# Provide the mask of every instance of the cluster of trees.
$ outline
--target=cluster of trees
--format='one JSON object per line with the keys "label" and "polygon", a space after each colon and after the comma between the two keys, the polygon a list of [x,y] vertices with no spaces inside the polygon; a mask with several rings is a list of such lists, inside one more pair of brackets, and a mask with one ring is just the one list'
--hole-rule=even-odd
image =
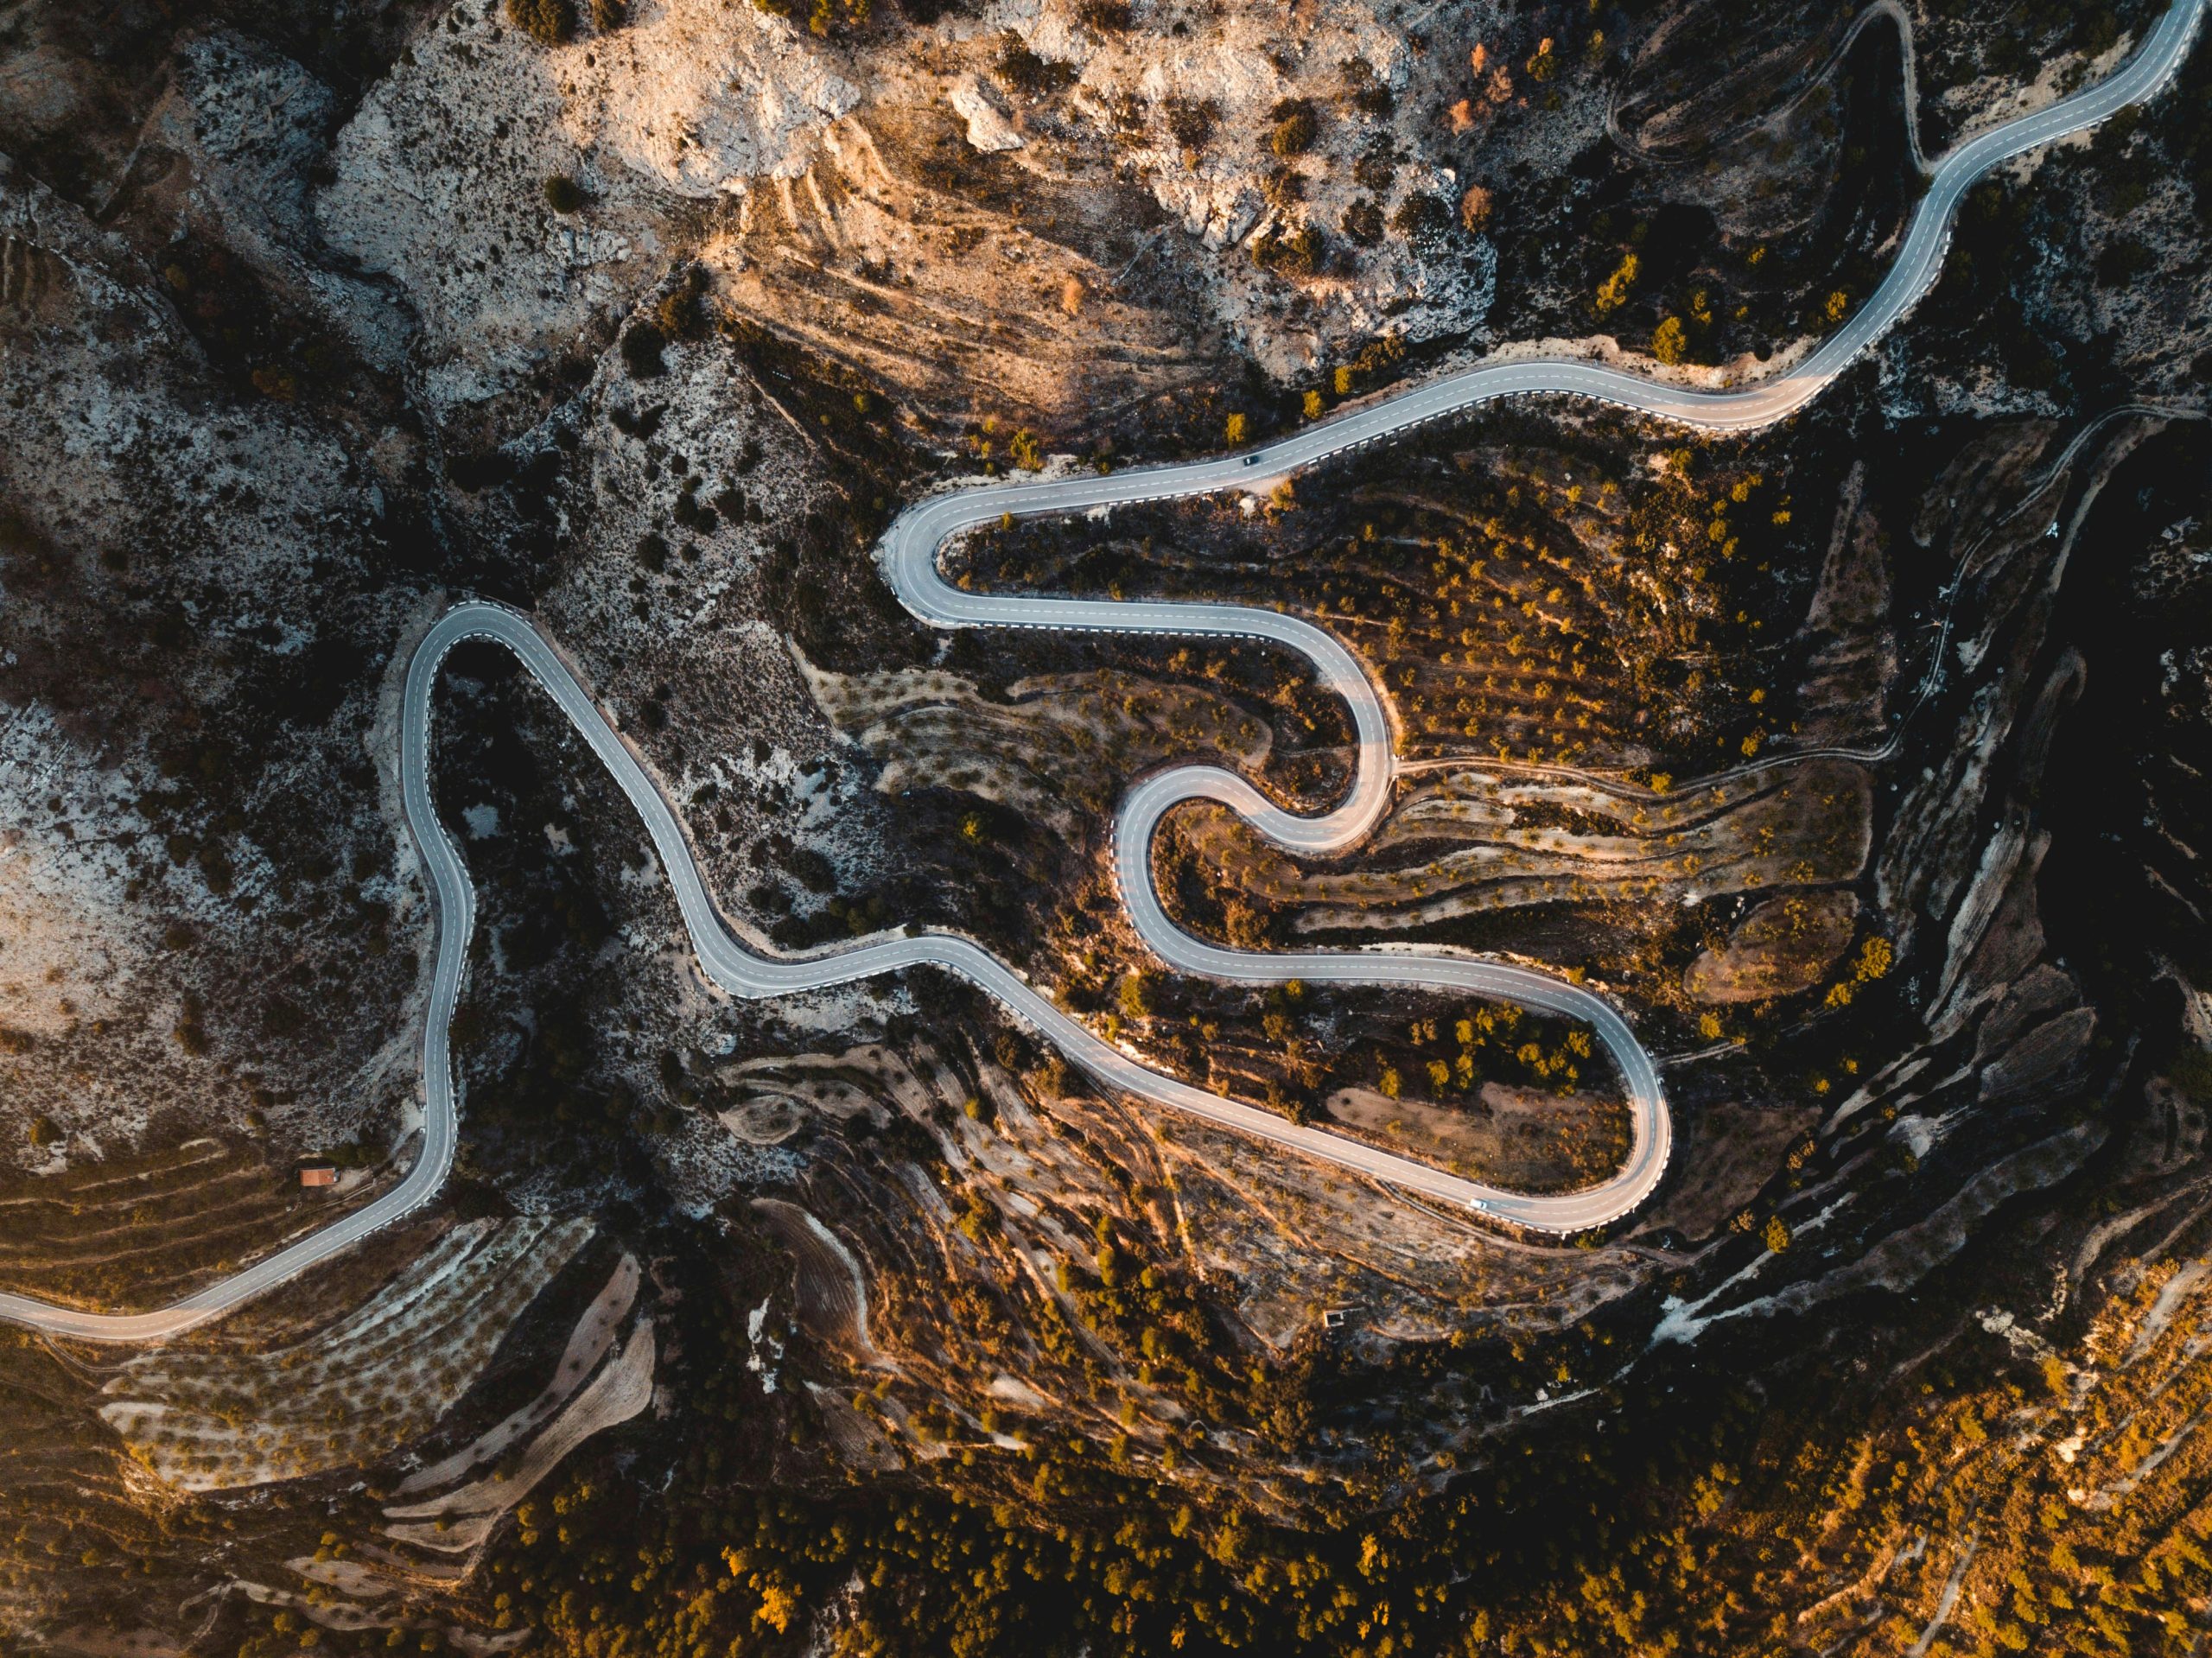
{"label": "cluster of trees", "polygon": [[[1971,0],[1932,0],[1929,10],[1946,22],[1961,21],[1971,29],[1986,72],[2015,79],[2031,79],[2050,59],[2070,52],[2094,59],[2110,50],[2120,40],[2123,27],[2121,8],[2109,3],[2066,3],[2064,0],[2015,0],[2013,4],[1992,7],[1971,3]],[[2139,23],[2145,19],[2140,7],[2129,7]]]}
{"label": "cluster of trees", "polygon": [[1340,68],[1351,103],[1363,114],[1378,120],[1386,119],[1395,110],[1395,98],[1387,81],[1376,73],[1369,60],[1357,56],[1347,59]]}
{"label": "cluster of trees", "polygon": [[[1300,557],[1286,565],[1268,525],[1207,526],[1229,538],[1224,569],[1246,556],[1253,567],[1288,571],[1288,602],[1323,617],[1381,666],[1412,740],[1458,750],[1471,741],[1517,759],[1573,761],[1632,734],[1669,769],[1711,770],[1713,748],[1759,750],[1788,716],[1751,677],[1789,595],[1767,576],[1802,541],[1787,475],[1762,456],[1687,445],[1618,480],[1605,460],[1581,449],[1503,463],[1484,484],[1446,502],[1431,488],[1381,482],[1352,504],[1326,498],[1299,506]],[[1402,344],[1386,334],[1338,365],[1302,398],[1308,418],[1389,374],[1402,359]],[[997,587],[1055,579],[1068,558],[1018,556],[1062,531],[1024,524],[1013,539],[994,539],[980,578]],[[1115,589],[1213,595],[1179,568],[1147,579],[1144,537],[1114,543]],[[1257,437],[1261,422],[1238,410],[1219,432],[1232,448]],[[1186,515],[1160,526],[1170,537],[1192,534]],[[1296,735],[1295,715],[1278,736]]]}
{"label": "cluster of trees", "polygon": [[[1463,738],[1510,740],[1516,753],[1539,731],[1552,737],[1546,752],[1579,750],[1612,714],[1602,694],[1602,658],[1585,654],[1586,638],[1601,619],[1589,615],[1595,590],[1588,571],[1571,566],[1534,534],[1494,515],[1467,524],[1435,522],[1427,512],[1368,502],[1344,542],[1322,541],[1299,566],[1300,600],[1384,664],[1402,717],[1414,734],[1458,746]],[[1348,393],[1390,360],[1386,342],[1335,370],[1331,385]],[[1404,556],[1409,541],[1429,560],[1426,577]]]}
{"label": "cluster of trees", "polygon": [[[1201,1420],[1224,1424],[1253,1419],[1264,1429],[1274,1423],[1274,1412],[1263,1402],[1255,1413],[1249,1395],[1251,1377],[1234,1366],[1238,1344],[1220,1324],[1180,1262],[1160,1258],[1136,1236],[1101,1215],[1095,1228],[1097,1248],[1087,1274],[1064,1262],[1059,1269],[1059,1286],[1074,1299],[1086,1324],[1132,1359],[1141,1384],[1174,1388]],[[1172,1439],[1167,1451],[1169,1467],[1177,1458]]]}
{"label": "cluster of trees", "polygon": [[1474,1007],[1466,1015],[1441,1022],[1433,1018],[1413,1021],[1403,1048],[1382,1050],[1375,1062],[1382,1091],[1391,1097],[1425,1081],[1427,1096],[1440,1100],[1473,1094],[1484,1080],[1509,1080],[1552,1087],[1561,1094],[1572,1093],[1581,1083],[1582,1066],[1594,1057],[1593,1041],[1586,1031],[1541,1015],[1528,1014],[1510,1003]]}
{"label": "cluster of trees", "polygon": [[1688,447],[1675,450],[1624,499],[1625,521],[1616,547],[1620,557],[1600,587],[1616,622],[1609,640],[1630,675],[1636,702],[1652,711],[1654,728],[1689,767],[1710,768],[1699,746],[1756,753],[1759,738],[1780,716],[1760,684],[1745,683],[1757,666],[1756,652],[1780,593],[1764,576],[1795,533],[1793,493],[1742,457]]}
{"label": "cluster of trees", "polygon": [[[491,1567],[498,1602],[560,1652],[644,1658],[781,1652],[829,1629],[838,1652],[960,1654],[1185,1651],[1626,1658],[1686,1652],[1764,1658],[1799,1629],[1856,1657],[1911,1646],[1955,1567],[1973,1577],[1953,1611],[1950,1649],[2180,1654],[2189,1648],[2192,1598],[2212,1586],[2211,1515],[2190,1504],[2186,1471],[2159,1483],[2143,1514],[2084,1509],[2057,1490],[2081,1472],[2016,1449],[2024,1429],[2037,1445],[2069,1387],[1980,1335],[1928,1358],[1900,1331],[1776,1367],[1757,1354],[1754,1331],[1720,1353],[1657,1349],[1628,1384],[1598,1382],[1594,1401],[1547,1414],[1464,1473],[1442,1452],[1415,1469],[1391,1427],[1364,1417],[1339,1359],[1310,1350],[1278,1373],[1290,1443],[1357,1423],[1360,1471],[1332,1458],[1306,1498],[1258,1500],[1229,1483],[1187,1483],[1077,1439],[1043,1433],[1024,1452],[989,1451],[849,1489],[765,1470],[766,1402],[734,1394],[716,1439],[736,1460],[709,1478],[696,1429],[672,1485],[575,1472],[554,1503],[560,1515],[507,1542]],[[1436,1388],[1475,1376],[1567,1386],[1615,1368],[1581,1337],[1515,1338],[1414,1348],[1395,1382]],[[1102,1244],[1097,1296],[1125,1297],[1141,1318],[1145,1265],[1117,1237]],[[1911,1359],[1922,1386],[1901,1390],[1871,1384],[1859,1359]],[[2099,1455],[2100,1478],[2140,1462],[2151,1442]],[[2199,1377],[2159,1420],[2183,1420],[2208,1385]],[[1715,1378],[1755,1365],[1764,1371],[1758,1391]],[[2117,1425],[2147,1378],[2102,1413]],[[1869,1591],[1839,1599],[1830,1591],[1865,1574]]]}
{"label": "cluster of trees", "polygon": [[1838,1008],[1849,1005],[1860,988],[1885,978],[1895,963],[1895,948],[1886,937],[1878,934],[1864,938],[1859,954],[1844,975],[1830,987],[1824,999],[1827,1007]]}
{"label": "cluster of trees", "polygon": [[1330,369],[1329,389],[1338,398],[1351,396],[1386,382],[1405,360],[1406,350],[1402,335],[1395,330],[1387,330],[1363,343],[1357,351]]}
{"label": "cluster of trees", "polygon": [[995,474],[1000,469],[1001,447],[1003,443],[1003,458],[1015,468],[1027,471],[1040,470],[1045,461],[1044,438],[1031,428],[1016,425],[1010,432],[995,415],[969,424],[963,435],[971,454],[980,462],[986,474]]}
{"label": "cluster of trees", "polygon": [[[164,1291],[190,1285],[284,1237],[297,1223],[296,1186],[251,1145],[225,1145],[220,1149],[165,1150],[87,1162],[61,1175],[39,1178],[11,1197],[11,1224],[0,1240],[0,1285],[98,1306],[161,1305]],[[26,1128],[29,1146],[41,1150],[60,1141],[63,1130],[50,1115],[40,1113]]]}

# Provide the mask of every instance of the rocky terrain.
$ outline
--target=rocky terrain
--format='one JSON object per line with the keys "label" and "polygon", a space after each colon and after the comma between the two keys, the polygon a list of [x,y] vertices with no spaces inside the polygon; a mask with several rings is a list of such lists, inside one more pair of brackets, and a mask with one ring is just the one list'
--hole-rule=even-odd
{"label": "rocky terrain", "polygon": [[[1677,1139],[1666,1185],[1642,1212],[1572,1241],[1522,1236],[1097,1089],[976,994],[930,969],[778,1001],[731,1002],[705,985],[639,823],[568,724],[503,654],[456,650],[436,698],[435,801],[477,882],[457,1171],[436,1204],[251,1307],[167,1345],[120,1350],[0,1331],[0,1627],[22,1648],[87,1654],[429,1652],[2193,1652],[2212,1601],[2203,1449],[2212,810],[2209,53],[2162,96],[1976,187],[1931,296],[1814,407],[1749,438],[1700,438],[1590,404],[1522,400],[1249,492],[980,530],[947,563],[971,588],[1266,602],[1329,626],[1387,691],[1406,773],[1376,835],[1341,859],[1292,858],[1212,807],[1171,821],[1157,867],[1179,923],[1239,949],[1422,941],[1535,964],[1610,994],[1662,1063]],[[1485,1003],[1316,985],[1255,990],[1167,975],[1130,931],[1108,864],[1115,803],[1150,767],[1208,756],[1316,810],[1351,777],[1350,721],[1300,659],[1256,643],[926,630],[897,606],[871,550],[898,507],[948,480],[1204,454],[1285,431],[1493,352],[1547,349],[1717,386],[1796,360],[1872,289],[1936,154],[2113,68],[2158,8],[1941,0],[1244,8],[1162,0],[129,2],[100,12],[15,0],[0,25],[0,1288],[85,1307],[162,1305],[388,1189],[417,1153],[433,912],[396,772],[400,671],[446,602],[479,594],[536,615],[664,787],[734,923],[785,950],[920,922],[971,932],[1101,1033],[1185,1079],[1520,1191],[1571,1191],[1615,1167],[1627,1136],[1619,1079],[1575,1024]]]}

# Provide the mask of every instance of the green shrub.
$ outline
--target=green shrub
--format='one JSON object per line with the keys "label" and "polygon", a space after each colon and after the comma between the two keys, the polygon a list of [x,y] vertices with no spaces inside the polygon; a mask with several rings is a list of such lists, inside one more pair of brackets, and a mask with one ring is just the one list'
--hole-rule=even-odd
{"label": "green shrub", "polygon": [[505,12],[510,22],[542,44],[555,45],[569,41],[575,28],[575,15],[570,0],[505,0]]}
{"label": "green shrub", "polygon": [[2111,242],[2099,256],[2094,269],[2097,285],[2107,288],[2126,287],[2156,266],[2156,258],[2144,243],[2132,237],[2122,236]]}
{"label": "green shrub", "polygon": [[1431,194],[1417,194],[1408,196],[1394,213],[1390,220],[1391,228],[1409,242],[1430,242],[1446,230],[1452,222],[1452,209],[1443,200]]}
{"label": "green shrub", "polygon": [[1251,254],[1255,263],[1285,276],[1294,277],[1312,276],[1319,270],[1325,255],[1325,243],[1319,229],[1310,223],[1255,239]]}
{"label": "green shrub", "polygon": [[[809,32],[825,39],[834,32],[838,18],[831,0],[753,0],[758,10],[784,17],[796,24],[803,21]],[[871,0],[842,0],[843,22],[849,27],[856,29],[867,23],[871,12]]]}
{"label": "green shrub", "polygon": [[653,323],[640,320],[632,322],[621,335],[620,347],[626,368],[631,378],[637,379],[655,378],[666,372],[661,353],[666,343],[665,336]]}
{"label": "green shrub", "polygon": [[980,1244],[999,1234],[1002,1223],[997,1209],[979,1192],[970,1191],[963,1211],[957,1223],[958,1229],[972,1242]]}
{"label": "green shrub", "polygon": [[1380,194],[1389,192],[1395,181],[1399,166],[1395,147],[1387,136],[1379,136],[1355,161],[1353,168],[1354,181],[1363,187]]}
{"label": "green shrub", "polygon": [[1076,73],[1072,65],[1041,58],[1018,36],[1009,30],[1004,37],[995,71],[998,79],[1012,91],[1031,98],[1049,95],[1073,83]]}
{"label": "green shrub", "polygon": [[1118,990],[1118,1002],[1123,1015],[1132,1019],[1146,1017],[1153,1011],[1154,1001],[1154,988],[1149,975],[1141,970],[1135,970],[1124,975]]}
{"label": "green shrub", "polygon": [[1211,99],[1195,100],[1173,98],[1166,105],[1166,122],[1171,133],[1180,145],[1189,149],[1198,149],[1205,146],[1211,137],[1219,117],[1218,106]]}
{"label": "green shrub", "polygon": [[1268,147],[1278,157],[1288,159],[1311,149],[1318,133],[1318,121],[1311,105],[1299,100],[1286,100],[1270,112],[1274,123],[1268,139]]}
{"label": "green shrub", "polygon": [[658,302],[652,313],[653,323],[665,340],[696,340],[704,337],[709,327],[704,297],[708,283],[703,270],[696,264],[688,267],[674,288]]}
{"label": "green shrub", "polygon": [[546,203],[554,212],[563,214],[574,213],[581,209],[585,201],[584,192],[574,179],[565,175],[554,175],[543,180],[543,191]]}

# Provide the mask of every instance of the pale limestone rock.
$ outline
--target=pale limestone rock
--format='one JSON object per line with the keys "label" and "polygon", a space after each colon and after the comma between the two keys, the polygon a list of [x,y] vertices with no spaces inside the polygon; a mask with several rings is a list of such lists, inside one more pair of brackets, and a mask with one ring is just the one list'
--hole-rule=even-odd
{"label": "pale limestone rock", "polygon": [[995,153],[1022,149],[1024,142],[989,92],[973,74],[958,78],[947,91],[947,104],[967,122],[967,143],[980,152]]}

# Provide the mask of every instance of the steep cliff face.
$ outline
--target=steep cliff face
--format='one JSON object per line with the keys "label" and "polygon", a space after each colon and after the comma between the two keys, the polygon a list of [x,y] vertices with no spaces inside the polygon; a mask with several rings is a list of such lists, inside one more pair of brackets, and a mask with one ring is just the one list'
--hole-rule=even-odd
{"label": "steep cliff face", "polygon": [[[702,983],[636,818],[543,696],[488,648],[456,651],[438,696],[435,791],[482,898],[456,1046],[467,1101],[457,1178],[437,1205],[250,1314],[153,1355],[5,1344],[0,1382],[33,1428],[0,1435],[0,1616],[24,1638],[87,1653],[391,1644],[676,1650],[906,1649],[941,1627],[974,1649],[1294,1649],[1764,1650],[1776,1617],[1824,1651],[1929,1650],[1964,1585],[1998,1605],[1996,1544],[1944,1481],[1954,1433],[1975,1504],[2108,1517],[2139,1488],[2160,1514],[2194,1477],[2182,1378],[2212,1069],[2205,301],[2205,54],[2167,98],[1978,188],[1937,290],[1813,410],[1752,438],[1698,438],[1560,401],[1491,410],[1258,492],[981,531],[952,551],[968,585],[1268,603],[1330,626],[1375,667],[1408,771],[1376,836],[1341,860],[1293,860],[1217,811],[1179,816],[1160,845],[1163,894],[1183,924],[1242,947],[1427,943],[1508,955],[1605,990],[1664,1064],[1676,1158],[1649,1209],[1573,1246],[1512,1236],[1093,1089],[980,997],[928,973],[778,1002],[734,1005]],[[0,23],[0,1286],[83,1304],[151,1305],[210,1280],[391,1183],[414,1153],[430,904],[395,794],[397,677],[431,617],[469,592],[531,609],[663,785],[734,925],[791,950],[915,921],[971,931],[1112,1039],[1187,1079],[1509,1184],[1572,1186],[1619,1157],[1626,1117],[1586,1032],[1474,1001],[1173,980],[1131,934],[1109,869],[1113,804],[1149,767],[1206,753],[1318,810],[1350,775],[1349,724],[1301,661],[1250,642],[931,632],[896,606],[870,550],[895,509],[941,479],[1171,457],[1274,434],[1501,346],[1550,348],[1719,380],[1789,359],[1862,302],[1893,247],[1928,154],[2112,67],[2153,8],[1575,6],[785,5],[404,0],[381,7],[21,7]],[[2004,1557],[2049,1621],[2091,1604],[2146,1642],[2160,1615],[2045,1552]],[[2118,1564],[2167,1547],[2084,1518]],[[2042,1445],[2098,1472],[2046,1490]]]}

